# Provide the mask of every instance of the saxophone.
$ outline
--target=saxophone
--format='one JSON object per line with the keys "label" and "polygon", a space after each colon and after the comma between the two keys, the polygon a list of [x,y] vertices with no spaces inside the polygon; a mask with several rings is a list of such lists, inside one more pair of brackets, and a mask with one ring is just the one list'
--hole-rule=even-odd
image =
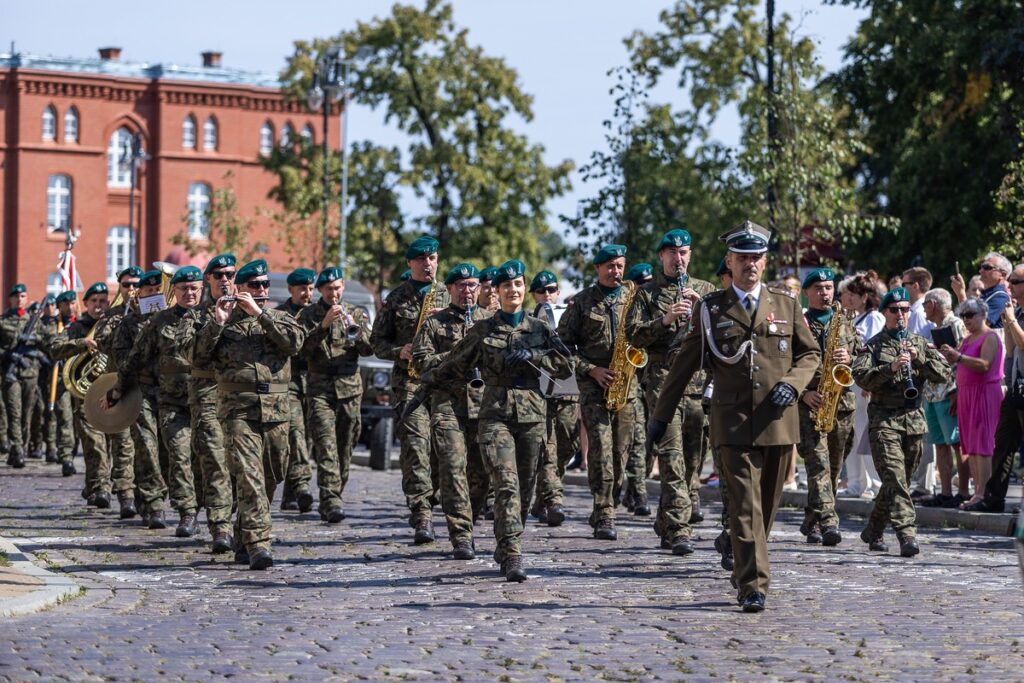
{"label": "saxophone", "polygon": [[632,346],[626,338],[626,318],[638,289],[632,281],[624,281],[621,286],[625,289],[625,299],[622,309],[622,318],[616,332],[612,357],[609,369],[614,374],[614,378],[606,390],[605,395],[607,409],[611,411],[621,410],[627,403],[633,380],[637,369],[646,366],[648,362],[648,355],[645,350]]}
{"label": "saxophone", "polygon": [[826,347],[824,351],[821,376],[817,389],[822,396],[823,402],[814,415],[816,431],[823,434],[834,431],[838,406],[843,390],[853,384],[851,366],[833,361],[834,353],[838,347],[841,329],[846,325],[848,320],[838,301],[832,306],[834,313],[829,327]]}
{"label": "saxophone", "polygon": [[[413,337],[419,332],[434,306],[437,294],[437,289],[433,280],[431,280],[431,284],[429,289],[424,296],[417,321]],[[419,373],[415,368],[411,361],[408,365],[408,373],[411,379],[417,380],[421,377]]]}

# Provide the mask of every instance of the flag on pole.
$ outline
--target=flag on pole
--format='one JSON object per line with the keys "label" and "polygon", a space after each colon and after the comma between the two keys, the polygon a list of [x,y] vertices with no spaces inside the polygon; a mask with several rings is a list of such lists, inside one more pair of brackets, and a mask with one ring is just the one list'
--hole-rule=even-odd
{"label": "flag on pole", "polygon": [[70,249],[66,249],[61,254],[59,258],[58,270],[61,278],[61,292],[65,291],[74,290],[80,283],[80,279],[77,270],[76,261],[76,257]]}

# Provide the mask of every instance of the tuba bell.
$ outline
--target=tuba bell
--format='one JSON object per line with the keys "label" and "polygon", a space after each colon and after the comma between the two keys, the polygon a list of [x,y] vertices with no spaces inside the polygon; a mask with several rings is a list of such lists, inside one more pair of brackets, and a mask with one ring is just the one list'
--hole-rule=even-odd
{"label": "tuba bell", "polygon": [[[62,380],[68,392],[78,400],[84,400],[87,393],[93,382],[106,372],[109,364],[109,359],[105,353],[85,351],[77,354],[64,362],[62,373]],[[97,321],[86,335],[85,339],[92,339],[100,323]]]}

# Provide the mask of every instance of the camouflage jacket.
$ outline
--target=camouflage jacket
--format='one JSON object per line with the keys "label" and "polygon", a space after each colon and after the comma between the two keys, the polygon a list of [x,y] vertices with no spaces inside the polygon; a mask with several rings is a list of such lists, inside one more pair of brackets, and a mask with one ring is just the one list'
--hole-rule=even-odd
{"label": "camouflage jacket", "polygon": [[423,377],[432,384],[449,385],[458,381],[463,381],[474,368],[479,368],[485,385],[478,418],[482,420],[488,419],[514,423],[529,423],[542,422],[546,419],[547,403],[540,389],[540,376],[536,369],[526,364],[509,368],[504,357],[511,351],[524,348],[531,351],[531,363],[554,377],[562,379],[569,377],[572,372],[572,361],[555,350],[551,342],[552,332],[546,323],[526,314],[516,327],[505,321],[499,312],[474,324],[451,350],[446,358]]}
{"label": "camouflage jacket", "polygon": [[54,337],[50,347],[50,357],[55,360],[65,360],[86,350],[84,340],[95,325],[98,324],[98,320],[94,318],[88,313],[84,313],[66,326],[62,332]]}
{"label": "camouflage jacket", "polygon": [[288,389],[291,368],[290,357],[299,352],[305,337],[305,332],[296,320],[286,313],[265,309],[257,316],[250,316],[236,306],[224,325],[218,324],[211,314],[207,323],[197,332],[192,356],[196,365],[214,368],[218,390],[218,416],[224,419],[231,417],[269,422],[286,421],[290,415],[290,400]]}
{"label": "camouflage jacket", "polygon": [[[824,356],[831,324],[837,323],[844,325],[839,333],[838,348],[844,348],[850,353],[851,364],[857,353],[859,344],[855,329],[851,323],[833,313],[829,323],[824,324],[805,313],[804,317],[812,334],[817,341],[822,355],[822,362],[818,367],[806,390],[818,391],[822,375],[821,371],[825,361]],[[837,412],[844,412],[856,410],[856,401],[854,392],[852,387],[848,387],[842,391],[839,402]],[[805,412],[810,410],[806,403],[799,401],[800,409]]]}
{"label": "camouflage jacket", "polygon": [[100,319],[94,338],[97,343],[99,350],[109,355],[116,353],[115,344],[115,334],[122,321],[125,317],[127,312],[127,308],[125,304],[119,304],[118,306],[107,309],[102,319]]}
{"label": "camouflage jacket", "polygon": [[134,382],[155,387],[158,383],[155,363],[148,362],[134,365],[129,373],[125,371],[124,364],[135,345],[143,328],[148,321],[148,317],[144,316],[133,310],[128,310],[122,317],[116,328],[108,338],[107,345],[110,350],[108,354],[116,366],[120,376],[120,382],[124,387],[126,382]]}
{"label": "camouflage jacket", "polygon": [[[292,356],[292,377],[290,383],[290,390],[297,393],[300,397],[305,395],[306,390],[307,372],[307,364],[305,358],[301,355]],[[311,307],[313,305],[300,306],[295,304],[289,299],[275,308],[275,310],[287,312],[297,320],[301,312]]]}
{"label": "camouflage jacket", "polygon": [[[13,309],[8,309],[0,320],[0,348],[4,353],[13,352],[19,345],[21,336],[32,316],[23,310]],[[19,365],[15,370],[14,375],[20,379],[38,379],[40,363],[39,359],[24,355]],[[37,323],[33,331],[32,336],[27,342],[26,346],[29,351],[38,350],[42,353],[38,336],[39,324]],[[11,360],[5,357],[2,373],[6,373],[7,365]]]}
{"label": "camouflage jacket", "polygon": [[[374,322],[370,340],[375,354],[379,359],[395,361],[392,376],[392,386],[399,401],[416,386],[409,387],[411,380],[408,373],[409,362],[400,358],[401,349],[407,344],[411,344],[417,331],[416,327],[427,290],[422,295],[414,282],[406,281],[394,289],[387,298]],[[445,308],[449,303],[449,295],[442,285],[434,283],[434,308]]]}
{"label": "camouflage jacket", "polygon": [[[428,318],[413,342],[413,364],[421,374],[437,366],[447,358],[456,344],[464,338],[470,328],[466,323],[466,310],[451,303],[448,308]],[[431,387],[431,412],[438,411],[472,419],[478,418],[483,389],[470,389],[468,382],[472,376],[474,368],[468,376],[455,377],[449,382]],[[494,313],[475,306],[472,315],[473,326],[480,321],[491,317]]]}
{"label": "camouflage jacket", "polygon": [[144,369],[155,376],[159,389],[159,402],[182,407],[188,405],[191,380],[189,355],[195,337],[191,319],[186,315],[187,310],[179,306],[173,306],[148,317],[143,324],[134,344],[123,360],[118,358],[118,368],[123,381],[135,374],[141,374]]}
{"label": "camouflage jacket", "polygon": [[301,349],[301,355],[308,370],[306,389],[309,395],[332,395],[339,400],[360,396],[363,389],[358,362],[359,356],[369,356],[374,352],[370,344],[369,322],[363,309],[346,303],[341,304],[347,314],[359,329],[354,340],[348,340],[348,320],[344,317],[334,321],[328,329],[323,328],[322,322],[330,307],[321,299],[318,303],[304,308],[297,319],[307,335]]}

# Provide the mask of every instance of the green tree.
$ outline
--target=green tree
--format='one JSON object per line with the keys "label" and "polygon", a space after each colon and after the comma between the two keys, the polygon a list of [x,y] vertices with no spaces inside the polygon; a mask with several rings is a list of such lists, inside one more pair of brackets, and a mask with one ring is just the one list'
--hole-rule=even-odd
{"label": "green tree", "polygon": [[991,249],[1005,255],[1016,264],[1022,260],[1024,244],[1024,120],[1019,125],[1018,156],[1007,165],[1006,173],[995,193],[995,206],[999,213],[999,218],[989,242]]}
{"label": "green tree", "polygon": [[172,244],[181,245],[192,257],[201,252],[213,254],[228,252],[235,253],[240,263],[253,259],[257,253],[266,252],[266,245],[259,242],[250,244],[250,237],[255,218],[240,214],[232,182],[234,175],[232,171],[227,171],[222,178],[223,185],[212,190],[212,197],[203,215],[203,221],[206,225],[206,238],[194,238],[189,236],[201,232],[199,226],[194,225],[198,217],[186,213],[182,219],[185,227],[170,238]]}

